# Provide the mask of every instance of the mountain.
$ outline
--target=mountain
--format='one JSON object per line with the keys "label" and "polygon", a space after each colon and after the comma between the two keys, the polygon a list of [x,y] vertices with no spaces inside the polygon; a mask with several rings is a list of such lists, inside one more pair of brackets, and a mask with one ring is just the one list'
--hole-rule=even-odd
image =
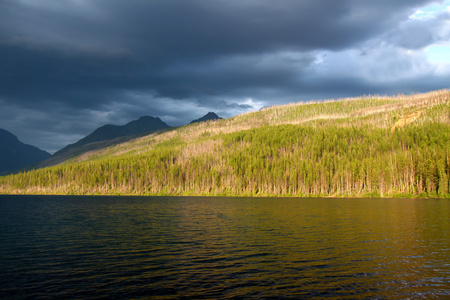
{"label": "mountain", "polygon": [[213,112],[208,112],[207,114],[200,118],[192,121],[188,124],[200,123],[198,122],[203,122],[211,120],[218,120],[223,119]]}
{"label": "mountain", "polygon": [[129,141],[135,138],[161,130],[171,128],[158,117],[144,116],[138,119],[121,126],[108,124],[100,127],[93,131],[92,133],[76,142],[67,146],[56,152],[49,158],[36,165],[36,167],[40,168],[52,166],[59,164],[86,153],[95,151]]}
{"label": "mountain", "polygon": [[166,130],[101,149],[93,149],[56,166],[0,178],[0,194],[5,193],[144,195],[262,196],[331,197],[431,197],[450,198],[450,90],[445,90],[408,96],[402,95],[394,97],[355,98],[306,103],[302,102],[270,107],[264,109],[235,116],[218,122],[198,123]]}
{"label": "mountain", "polygon": [[43,160],[51,156],[49,153],[38,148],[34,146],[22,143],[16,136],[9,132],[5,130],[0,128],[0,173],[7,173],[24,168],[25,167]]}
{"label": "mountain", "polygon": [[85,145],[125,137],[133,137],[151,133],[160,130],[165,129],[170,127],[158,117],[145,116],[121,126],[113,125],[108,124],[100,127],[87,136],[81,139],[75,143],[71,144],[56,152],[55,152],[54,156],[59,156],[64,153],[67,153],[70,149],[80,148]]}

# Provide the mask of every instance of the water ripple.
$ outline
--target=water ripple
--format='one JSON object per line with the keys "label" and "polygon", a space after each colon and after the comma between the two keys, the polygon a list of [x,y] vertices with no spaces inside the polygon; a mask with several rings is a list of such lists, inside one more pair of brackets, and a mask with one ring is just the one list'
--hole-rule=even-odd
{"label": "water ripple", "polygon": [[385,200],[343,199],[290,199],[131,197],[48,197],[0,196],[0,291],[3,299],[190,299],[194,298],[215,299],[243,299],[253,298],[272,299],[324,298],[347,299],[445,298],[450,295],[450,245],[446,234],[450,229],[448,220],[449,202],[436,201],[389,199]]}

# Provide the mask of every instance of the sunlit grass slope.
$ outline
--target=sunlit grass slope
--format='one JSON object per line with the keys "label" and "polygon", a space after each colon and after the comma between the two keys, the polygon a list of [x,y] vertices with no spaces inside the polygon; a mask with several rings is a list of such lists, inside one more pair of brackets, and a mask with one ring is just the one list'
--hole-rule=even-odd
{"label": "sunlit grass slope", "polygon": [[443,90],[418,95],[387,97],[368,97],[293,104],[272,107],[222,120],[189,125],[162,133],[150,135],[108,148],[83,154],[57,166],[0,178],[0,193],[76,194],[224,195],[281,196],[400,196],[449,197],[450,161],[449,157],[450,139],[450,91]]}

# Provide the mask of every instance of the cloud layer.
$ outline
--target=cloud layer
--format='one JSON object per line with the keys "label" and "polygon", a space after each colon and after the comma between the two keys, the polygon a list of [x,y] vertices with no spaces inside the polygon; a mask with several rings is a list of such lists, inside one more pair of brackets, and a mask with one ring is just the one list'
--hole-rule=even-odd
{"label": "cloud layer", "polygon": [[429,60],[427,49],[433,45],[450,46],[450,12],[444,9],[425,14],[420,12],[431,4],[446,8],[444,1],[407,0],[402,1],[328,0],[282,0],[275,2],[268,0],[200,0],[184,1],[176,0],[154,1],[132,0],[2,0],[0,7],[0,126],[18,135],[21,140],[53,152],[79,139],[105,123],[122,124],[144,115],[159,116],[170,125],[183,125],[211,110],[225,117],[264,106],[288,102],[369,94],[385,94],[418,92],[449,87],[450,66],[448,61]]}

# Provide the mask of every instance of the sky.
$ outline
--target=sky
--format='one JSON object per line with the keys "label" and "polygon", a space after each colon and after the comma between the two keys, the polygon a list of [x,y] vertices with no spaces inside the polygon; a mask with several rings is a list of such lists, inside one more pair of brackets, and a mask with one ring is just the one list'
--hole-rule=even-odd
{"label": "sky", "polygon": [[0,127],[13,133],[22,141],[52,153],[80,139],[104,124],[122,125],[145,115],[159,117],[170,126],[180,126],[213,111],[223,118],[277,104],[365,95],[388,95],[417,93],[450,88],[450,1],[402,0],[213,0],[0,0]]}

